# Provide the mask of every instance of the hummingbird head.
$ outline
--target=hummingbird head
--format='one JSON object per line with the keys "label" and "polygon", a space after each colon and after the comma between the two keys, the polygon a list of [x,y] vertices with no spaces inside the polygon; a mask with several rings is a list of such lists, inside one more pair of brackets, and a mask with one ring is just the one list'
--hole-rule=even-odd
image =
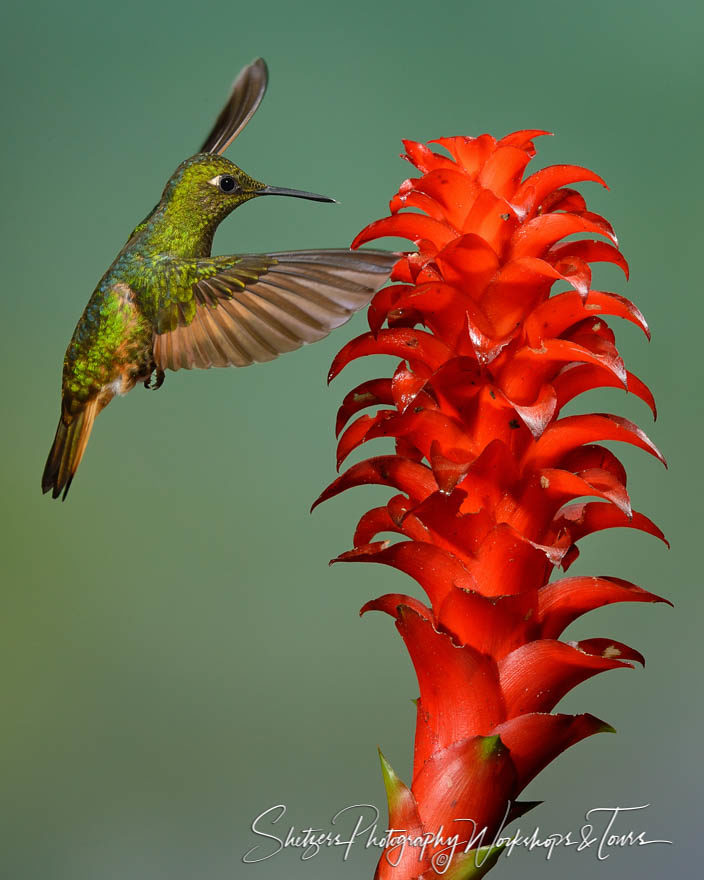
{"label": "hummingbird head", "polygon": [[267,67],[263,59],[257,58],[240,72],[233,85],[227,101],[199,152],[181,163],[166,184],[160,201],[147,217],[133,229],[129,242],[139,236],[141,247],[150,252],[178,254],[184,256],[209,256],[215,231],[220,222],[241,204],[261,195],[280,195],[325,202],[336,202],[331,198],[308,192],[265,185],[221,155],[247,124],[257,109],[265,93],[268,79]]}
{"label": "hummingbird head", "polygon": [[202,153],[189,158],[180,164],[165,186],[161,201],[163,205],[188,212],[193,219],[221,220],[237,207],[252,198],[265,188],[263,184],[248,175],[232,162],[225,158],[216,154]]}
{"label": "hummingbird head", "polygon": [[258,196],[281,195],[323,202],[334,202],[335,200],[317,194],[267,185],[256,180],[228,159],[213,153],[198,153],[180,164],[167,183],[161,198],[161,203],[169,215],[178,215],[185,224],[193,226],[211,225],[216,226],[236,208]]}

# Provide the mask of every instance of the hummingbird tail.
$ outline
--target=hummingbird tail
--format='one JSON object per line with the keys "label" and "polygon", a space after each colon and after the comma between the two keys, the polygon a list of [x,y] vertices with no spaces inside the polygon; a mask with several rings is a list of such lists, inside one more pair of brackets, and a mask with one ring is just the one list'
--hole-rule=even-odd
{"label": "hummingbird tail", "polygon": [[42,492],[46,493],[51,490],[54,500],[63,493],[63,500],[65,500],[73,478],[83,456],[99,407],[98,399],[94,398],[72,416],[68,416],[62,412],[52,447],[46,463],[42,479]]}

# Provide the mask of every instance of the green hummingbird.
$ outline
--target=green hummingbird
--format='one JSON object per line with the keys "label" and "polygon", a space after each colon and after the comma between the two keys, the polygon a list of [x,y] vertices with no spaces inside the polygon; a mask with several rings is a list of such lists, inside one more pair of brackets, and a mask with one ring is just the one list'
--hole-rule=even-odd
{"label": "green hummingbird", "polygon": [[238,366],[267,361],[323,337],[366,304],[387,279],[398,255],[386,251],[337,249],[222,256],[211,256],[212,239],[219,224],[236,208],[255,197],[277,195],[329,202],[336,200],[312,193],[264,185],[222,155],[259,107],[268,83],[267,65],[260,57],[242,70],[235,81],[227,101],[199,152],[180,164],[167,183],[158,204],[135,229],[95,289],[75,329],[64,358],[60,420],[42,477],[42,491],[65,499],[88,442],[96,415],[117,395],[123,395],[142,382],[146,388],[162,386],[166,370]]}

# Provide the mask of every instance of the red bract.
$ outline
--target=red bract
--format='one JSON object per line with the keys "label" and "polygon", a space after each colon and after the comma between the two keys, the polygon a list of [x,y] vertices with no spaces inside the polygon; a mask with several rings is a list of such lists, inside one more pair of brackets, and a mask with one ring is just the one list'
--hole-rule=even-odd
{"label": "red bract", "polygon": [[[650,519],[632,510],[623,465],[601,442],[622,440],[663,460],[655,446],[635,424],[613,414],[561,415],[562,407],[582,392],[601,386],[617,386],[638,396],[655,412],[653,397],[644,383],[626,369],[605,318],[617,315],[648,331],[641,311],[619,294],[591,289],[591,264],[606,260],[629,272],[609,222],[587,210],[583,196],[568,186],[579,181],[604,182],[591,171],[572,165],[553,166],[524,177],[538,131],[522,131],[497,140],[488,135],[438,139],[450,157],[421,144],[406,141],[407,158],[422,174],[404,182],[390,204],[391,216],[370,224],[355,240],[353,248],[385,235],[409,238],[419,249],[398,259],[390,285],[376,295],[369,308],[370,331],[349,342],[334,360],[330,378],[361,355],[388,354],[402,359],[392,377],[364,382],[346,396],[338,414],[338,465],[363,442],[380,437],[394,438],[395,454],[375,457],[349,467],[321,496],[319,502],[353,486],[375,483],[397,490],[387,504],[365,513],[357,527],[353,547],[337,561],[378,562],[406,572],[423,588],[429,604],[402,594],[386,595],[363,606],[391,614],[408,649],[419,683],[413,778],[409,789],[383,761],[391,826],[417,838],[440,831],[470,840],[469,853],[453,852],[449,871],[443,843],[388,849],[378,864],[377,879],[427,878],[437,872],[456,879],[481,876],[496,861],[497,851],[483,850],[504,823],[527,809],[516,799],[527,783],[565,748],[609,726],[593,716],[553,714],[554,707],[571,688],[595,674],[644,661],[636,650],[611,639],[559,640],[564,629],[581,614],[609,603],[666,601],[628,582],[610,577],[551,577],[558,566],[566,571],[577,555],[576,541],[593,531],[620,526],[640,529],[665,540]],[[395,543],[377,540],[381,532],[403,537]],[[569,289],[553,293],[556,281]],[[588,238],[565,240],[577,232]]]}

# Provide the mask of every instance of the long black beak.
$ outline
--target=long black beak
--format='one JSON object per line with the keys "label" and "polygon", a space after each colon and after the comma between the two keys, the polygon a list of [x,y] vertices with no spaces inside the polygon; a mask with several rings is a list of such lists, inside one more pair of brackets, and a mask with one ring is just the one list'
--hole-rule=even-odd
{"label": "long black beak", "polygon": [[337,203],[337,200],[321,195],[313,193],[291,189],[271,186],[266,186],[256,192],[256,196],[267,195],[274,195],[287,196],[329,203]]}

